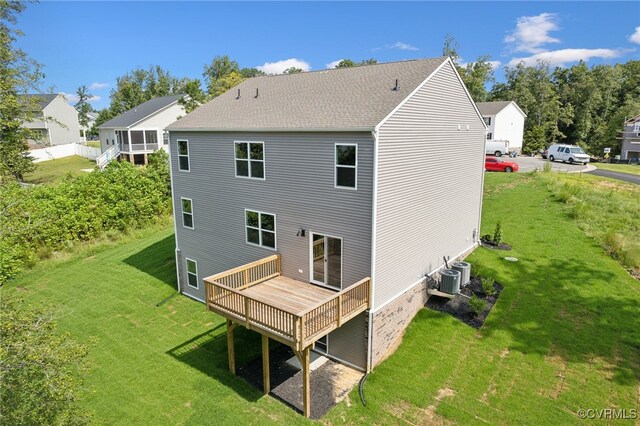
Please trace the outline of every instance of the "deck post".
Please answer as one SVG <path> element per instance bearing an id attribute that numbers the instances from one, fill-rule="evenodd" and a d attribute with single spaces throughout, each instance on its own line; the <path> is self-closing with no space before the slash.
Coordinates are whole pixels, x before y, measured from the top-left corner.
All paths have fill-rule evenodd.
<path id="1" fill-rule="evenodd" d="M 269 350 L 269 339 L 267 335 L 262 334 L 262 350 L 263 372 L 263 394 L 268 395 L 270 391 L 270 373 Z"/>
<path id="2" fill-rule="evenodd" d="M 310 350 L 310 346 L 308 346 L 303 350 L 302 354 L 303 380 L 303 412 L 305 417 L 309 418 L 311 413 L 310 412 L 310 367 L 309 360 Z"/>
<path id="3" fill-rule="evenodd" d="M 230 372 L 234 375 L 236 374 L 235 361 L 234 340 L 234 336 L 233 331 L 235 327 L 232 321 L 227 319 L 227 336 L 228 356 L 229 368 Z"/>

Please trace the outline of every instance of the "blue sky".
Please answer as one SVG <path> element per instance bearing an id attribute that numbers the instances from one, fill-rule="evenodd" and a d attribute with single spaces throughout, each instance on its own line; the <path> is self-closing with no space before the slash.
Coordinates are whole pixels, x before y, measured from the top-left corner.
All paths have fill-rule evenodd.
<path id="1" fill-rule="evenodd" d="M 490 55 L 496 66 L 496 75 L 500 80 L 505 66 L 522 59 L 533 63 L 537 57 L 552 61 L 552 65 L 569 66 L 582 58 L 590 64 L 626 62 L 631 59 L 640 59 L 640 2 L 352 2 L 256 2 L 68 2 L 45 1 L 29 6 L 19 18 L 18 26 L 25 34 L 18 44 L 32 57 L 45 65 L 44 89 L 72 94 L 82 84 L 89 86 L 96 97 L 92 103 L 98 109 L 108 106 L 108 97 L 117 77 L 135 68 L 159 65 L 179 77 L 201 78 L 203 65 L 217 55 L 227 54 L 243 67 L 261 67 L 268 72 L 280 72 L 290 65 L 316 70 L 344 58 L 359 60 L 373 57 L 381 62 L 440 56 L 445 34 L 450 33 L 456 38 L 463 61 L 472 61 L 480 55 Z"/>

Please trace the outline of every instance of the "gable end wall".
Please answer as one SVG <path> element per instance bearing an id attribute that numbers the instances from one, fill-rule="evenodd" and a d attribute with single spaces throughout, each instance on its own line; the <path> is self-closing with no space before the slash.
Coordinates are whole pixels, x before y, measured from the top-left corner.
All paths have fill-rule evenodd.
<path id="1" fill-rule="evenodd" d="M 454 258 L 468 252 L 475 247 L 474 230 L 479 230 L 484 168 L 485 127 L 451 65 L 447 64 L 434 74 L 426 84 L 380 127 L 378 139 L 378 166 L 375 235 L 374 304 L 372 318 L 372 349 L 374 366 L 395 345 L 404 328 L 425 302 L 423 277 L 443 266 L 443 256 Z M 394 324 L 391 334 L 385 324 L 390 321 Z M 408 300 L 401 309 L 396 306 L 404 298 Z M 398 314 L 384 313 L 387 308 Z M 414 294 L 420 286 L 422 294 Z"/>

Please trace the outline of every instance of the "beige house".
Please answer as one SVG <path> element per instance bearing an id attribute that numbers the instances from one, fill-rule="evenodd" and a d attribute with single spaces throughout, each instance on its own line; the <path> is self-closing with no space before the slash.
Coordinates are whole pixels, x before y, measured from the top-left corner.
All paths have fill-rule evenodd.
<path id="1" fill-rule="evenodd" d="M 31 141 L 29 141 L 32 148 L 36 148 L 44 146 L 62 145 L 81 142 L 80 128 L 78 118 L 78 112 L 68 102 L 64 95 L 60 94 L 29 94 L 22 97 L 29 100 L 32 105 L 37 105 L 34 111 L 34 120 L 30 122 L 24 123 L 24 127 L 33 129 L 38 133 L 38 137 Z"/>

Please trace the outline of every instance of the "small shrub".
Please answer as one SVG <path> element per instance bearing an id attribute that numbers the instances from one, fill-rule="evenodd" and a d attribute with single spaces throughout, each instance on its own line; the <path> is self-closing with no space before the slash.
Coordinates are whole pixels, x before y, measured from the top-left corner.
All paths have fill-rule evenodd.
<path id="1" fill-rule="evenodd" d="M 545 164 L 543 166 L 543 173 L 550 173 L 552 170 L 552 166 L 550 162 L 545 162 Z"/>
<path id="2" fill-rule="evenodd" d="M 480 275 L 478 265 L 475 263 L 471 263 L 470 276 L 473 277 Z"/>
<path id="3" fill-rule="evenodd" d="M 494 278 L 490 277 L 482 277 L 481 279 L 481 283 L 483 291 L 487 296 L 491 296 L 495 295 L 496 291 L 494 285 L 495 281 Z"/>
<path id="4" fill-rule="evenodd" d="M 470 299 L 468 303 L 471 310 L 476 316 L 480 314 L 486 309 L 487 305 L 487 303 L 474 294 Z"/>
<path id="5" fill-rule="evenodd" d="M 491 243 L 493 242 L 493 238 L 492 238 L 491 234 L 485 234 L 481 236 L 481 240 L 482 242 Z"/>
<path id="6" fill-rule="evenodd" d="M 497 222 L 494 232 L 493 237 L 493 242 L 495 245 L 499 245 L 502 241 L 502 235 L 501 222 Z"/>

